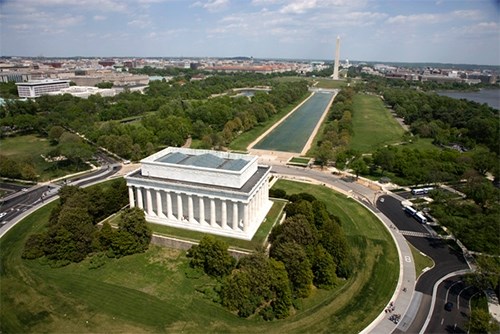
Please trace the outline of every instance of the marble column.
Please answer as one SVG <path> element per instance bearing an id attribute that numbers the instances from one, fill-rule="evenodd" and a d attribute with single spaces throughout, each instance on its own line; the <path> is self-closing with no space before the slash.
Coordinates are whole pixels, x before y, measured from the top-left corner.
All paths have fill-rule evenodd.
<path id="1" fill-rule="evenodd" d="M 205 209 L 204 200 L 202 196 L 199 196 L 199 223 L 202 224 L 205 222 Z"/>
<path id="2" fill-rule="evenodd" d="M 129 186 L 128 188 L 129 196 L 129 204 L 130 208 L 136 207 L 135 206 L 134 192 L 133 187 Z"/>
<path id="3" fill-rule="evenodd" d="M 157 216 L 163 218 L 165 218 L 165 216 L 163 212 L 163 206 L 161 194 L 161 190 L 156 190 L 157 209 Z"/>
<path id="4" fill-rule="evenodd" d="M 145 209 L 144 208 L 143 204 L 142 191 L 140 187 L 136 187 L 137 202 L 137 206 L 141 209 Z"/>
<path id="5" fill-rule="evenodd" d="M 243 207 L 244 205 L 243 216 L 243 231 L 246 232 L 248 231 L 249 225 L 249 204 L 251 203 L 245 204 L 244 202 Z"/>
<path id="6" fill-rule="evenodd" d="M 153 216 L 155 216 L 155 214 L 153 210 L 152 200 L 151 189 L 147 188 L 146 191 L 147 211 L 148 215 Z"/>
<path id="7" fill-rule="evenodd" d="M 215 202 L 214 198 L 210 198 L 210 224 L 212 227 L 216 227 L 217 226 L 216 219 L 216 213 Z"/>
<path id="8" fill-rule="evenodd" d="M 188 197 L 188 219 L 190 223 L 194 223 L 195 222 L 194 218 L 193 207 L 193 202 L 192 195 L 187 195 Z"/>
<path id="9" fill-rule="evenodd" d="M 171 193 L 169 192 L 166 193 L 167 209 L 167 215 L 168 219 L 174 219 L 173 214 L 172 202 Z"/>
<path id="10" fill-rule="evenodd" d="M 227 200 L 223 199 L 221 201 L 221 212 L 222 216 L 221 223 L 222 221 L 221 226 L 223 229 L 227 227 L 227 206 L 226 201 Z"/>
<path id="11" fill-rule="evenodd" d="M 183 209 L 182 196 L 181 194 L 177 194 L 177 212 L 178 214 L 177 219 L 180 221 L 184 220 L 183 219 Z"/>
<path id="12" fill-rule="evenodd" d="M 233 211 L 232 224 L 232 228 L 233 230 L 237 230 L 238 226 L 238 202 L 233 202 Z"/>

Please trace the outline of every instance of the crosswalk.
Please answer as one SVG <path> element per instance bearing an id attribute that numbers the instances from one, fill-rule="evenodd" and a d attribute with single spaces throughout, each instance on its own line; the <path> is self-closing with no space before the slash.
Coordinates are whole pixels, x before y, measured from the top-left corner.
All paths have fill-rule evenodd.
<path id="1" fill-rule="evenodd" d="M 427 238 L 439 238 L 438 236 L 432 235 L 429 233 L 419 232 L 413 231 L 401 230 L 399 231 L 402 235 L 409 236 Z"/>

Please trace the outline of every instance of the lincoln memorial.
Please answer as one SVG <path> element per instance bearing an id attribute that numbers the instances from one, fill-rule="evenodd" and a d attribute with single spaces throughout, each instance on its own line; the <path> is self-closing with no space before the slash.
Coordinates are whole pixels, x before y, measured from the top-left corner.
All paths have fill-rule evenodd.
<path id="1" fill-rule="evenodd" d="M 268 179 L 271 167 L 257 165 L 257 157 L 247 155 L 207 150 L 200 150 L 169 147 L 141 160 L 141 168 L 125 175 L 129 192 L 130 207 L 139 207 L 145 211 L 146 218 L 149 222 L 247 240 L 251 240 L 272 205 L 268 195 Z"/>

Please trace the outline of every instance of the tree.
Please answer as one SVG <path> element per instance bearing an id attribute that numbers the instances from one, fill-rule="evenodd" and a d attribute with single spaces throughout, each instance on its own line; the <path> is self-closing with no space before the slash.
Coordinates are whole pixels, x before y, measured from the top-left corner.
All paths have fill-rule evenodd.
<path id="1" fill-rule="evenodd" d="M 313 281 L 314 285 L 318 287 L 327 289 L 335 286 L 337 280 L 336 271 L 336 267 L 332 257 L 321 245 L 317 245 L 314 250 L 312 262 L 312 269 L 314 277 Z"/>
<path id="2" fill-rule="evenodd" d="M 92 241 L 94 236 L 95 230 L 92 220 L 86 209 L 79 207 L 74 207 L 67 205 L 62 208 L 58 218 L 57 223 L 49 228 L 45 252 L 49 259 L 54 260 L 58 260 L 74 262 L 81 262 L 92 250 Z"/>
<path id="3" fill-rule="evenodd" d="M 365 162 L 362 158 L 358 158 L 354 160 L 353 160 L 350 165 L 351 169 L 354 170 L 354 171 L 356 175 L 356 179 L 358 179 L 359 175 L 359 174 L 368 172 L 367 171 L 367 166 Z"/>
<path id="4" fill-rule="evenodd" d="M 270 258 L 269 262 L 271 270 L 271 289 L 274 293 L 275 297 L 271 304 L 276 318 L 281 319 L 285 318 L 289 315 L 292 302 L 292 296 L 290 287 L 290 283 L 286 269 L 283 263 Z"/>
<path id="5" fill-rule="evenodd" d="M 315 158 L 322 168 L 327 165 L 329 161 L 333 158 L 334 154 L 332 143 L 328 141 L 323 141 L 318 149 L 317 149 Z"/>
<path id="6" fill-rule="evenodd" d="M 48 136 L 48 137 L 51 142 L 51 143 L 56 144 L 58 143 L 61 136 L 65 131 L 63 127 L 59 126 L 52 126 L 49 131 Z"/>
<path id="7" fill-rule="evenodd" d="M 221 291 L 221 297 L 223 305 L 233 311 L 237 311 L 239 316 L 246 317 L 253 314 L 260 307 L 271 304 L 262 315 L 266 320 L 270 320 L 275 317 L 282 318 L 288 316 L 291 305 L 291 292 L 287 273 L 283 263 L 277 261 L 269 258 L 263 253 L 256 253 L 251 255 L 242 257 L 239 262 L 236 269 L 225 279 Z"/>
<path id="8" fill-rule="evenodd" d="M 376 165 L 380 166 L 382 170 L 382 174 L 386 171 L 391 171 L 393 168 L 395 161 L 395 151 L 389 148 L 384 148 L 376 151 L 373 156 L 373 161 Z"/>
<path id="9" fill-rule="evenodd" d="M 193 245 L 188 251 L 187 256 L 191 258 L 190 265 L 193 267 L 198 267 L 203 269 L 206 274 L 216 277 L 223 277 L 229 274 L 237 261 L 228 253 L 228 244 L 209 235 L 205 235 L 200 241 L 199 245 Z"/>
<path id="10" fill-rule="evenodd" d="M 279 243 L 276 247 L 272 247 L 270 256 L 275 259 L 284 263 L 290 281 L 295 295 L 300 298 L 305 298 L 310 294 L 313 278 L 313 274 L 311 269 L 311 265 L 303 248 L 298 244 L 294 242 L 285 242 L 283 243 Z"/>
<path id="11" fill-rule="evenodd" d="M 274 229 L 272 235 L 269 239 L 272 244 L 272 248 L 277 247 L 280 243 L 289 242 L 295 242 L 304 247 L 313 246 L 317 243 L 318 238 L 316 229 L 312 222 L 309 222 L 305 216 L 301 215 L 295 215 L 295 216 L 287 218 L 283 223 Z"/>
<path id="12" fill-rule="evenodd" d="M 340 226 L 334 221 L 331 220 L 324 223 L 322 228 L 320 231 L 320 243 L 331 256 L 336 266 L 336 273 L 338 277 L 348 278 L 352 271 L 352 267 L 350 255 L 350 248 L 347 242 L 347 240 Z"/>
<path id="13" fill-rule="evenodd" d="M 292 217 L 296 215 L 300 215 L 304 216 L 307 220 L 308 221 L 312 223 L 314 220 L 314 215 L 312 203 L 306 200 L 302 199 L 295 202 L 289 203 L 285 206 L 285 211 L 287 215 L 287 217 Z"/>
<path id="14" fill-rule="evenodd" d="M 473 309 L 471 313 L 470 318 L 466 326 L 469 332 L 474 333 L 493 333 L 499 331 L 499 326 L 487 310 L 479 309 Z"/>
<path id="15" fill-rule="evenodd" d="M 122 255 L 126 255 L 145 251 L 149 246 L 151 239 L 152 234 L 151 230 L 146 223 L 144 211 L 138 208 L 128 208 L 123 211 L 118 224 L 119 227 L 118 231 L 122 234 L 127 234 L 131 236 L 134 242 L 134 246 L 128 249 L 133 253 L 121 254 Z M 126 238 L 120 238 L 121 241 L 125 240 L 128 242 L 128 237 Z"/>

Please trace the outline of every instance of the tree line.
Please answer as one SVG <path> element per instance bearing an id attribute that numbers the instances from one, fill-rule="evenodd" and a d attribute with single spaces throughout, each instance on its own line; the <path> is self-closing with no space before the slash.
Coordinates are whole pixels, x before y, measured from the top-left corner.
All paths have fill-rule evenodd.
<path id="1" fill-rule="evenodd" d="M 342 169 L 352 153 L 347 149 L 354 131 L 352 123 L 352 115 L 353 111 L 352 102 L 355 92 L 353 88 L 348 87 L 342 89 L 337 95 L 329 110 L 326 124 L 323 130 L 321 140 L 318 141 L 317 146 L 314 151 L 314 156 L 317 164 L 323 167 L 327 165 L 330 160 L 335 160 L 337 166 Z"/>
<path id="2" fill-rule="evenodd" d="M 299 307 L 299 299 L 309 297 L 313 286 L 324 289 L 330 289 L 336 286 L 339 280 L 349 278 L 354 268 L 350 247 L 337 218 L 328 212 L 324 203 L 318 200 L 312 195 L 303 193 L 289 196 L 281 189 L 272 190 L 274 196 L 286 197 L 290 201 L 285 208 L 287 217 L 282 224 L 274 227 L 268 239 L 271 244 L 269 256 L 262 250 L 248 256 L 243 256 L 238 262 L 228 254 L 228 244 L 211 236 L 204 237 L 198 245 L 192 247 L 187 254 L 192 267 L 199 268 L 209 275 L 218 279 L 220 283 L 215 290 L 218 302 L 241 317 L 248 317 L 258 313 L 264 320 L 281 319 L 288 316 L 294 307 Z"/>
<path id="3" fill-rule="evenodd" d="M 252 75 L 236 75 L 212 76 L 200 81 L 169 84 L 161 81 L 151 82 L 145 94 L 125 92 L 113 97 L 102 97 L 94 94 L 87 99 L 76 98 L 68 94 L 60 96 L 42 96 L 34 100 L 22 101 L 10 100 L 0 107 L 0 136 L 34 133 L 46 136 L 53 126 L 57 126 L 74 129 L 93 141 L 124 158 L 138 160 L 164 146 L 181 146 L 189 136 L 200 141 L 203 148 L 215 148 L 226 146 L 238 135 L 265 121 L 274 114 L 291 105 L 295 104 L 307 93 L 307 81 L 289 82 L 274 81 L 265 75 Z M 207 98 L 214 93 L 222 93 L 232 88 L 259 85 L 270 85 L 272 89 L 269 93 L 259 92 L 253 98 L 224 96 Z"/>
<path id="4" fill-rule="evenodd" d="M 384 100 L 396 113 L 400 117 L 404 118 L 406 124 L 410 125 L 413 134 L 417 134 L 424 138 L 432 138 L 436 145 L 444 145 L 459 144 L 469 149 L 479 145 L 485 146 L 498 155 L 500 151 L 498 144 L 500 140 L 500 134 L 499 111 L 484 104 L 480 104 L 472 101 L 460 100 L 444 96 L 440 96 L 435 93 L 427 93 L 409 89 L 386 88 L 383 92 Z"/>
<path id="5" fill-rule="evenodd" d="M 59 191 L 59 201 L 52 211 L 46 227 L 42 232 L 30 235 L 26 241 L 22 256 L 26 259 L 33 259 L 45 257 L 56 265 L 64 265 L 74 262 L 79 262 L 92 254 L 104 254 L 108 257 L 119 257 L 145 251 L 148 247 L 151 237 L 151 232 L 145 221 L 144 212 L 138 208 L 126 209 L 119 216 L 117 230 L 112 229 L 108 222 L 104 223 L 100 230 L 97 225 L 101 220 L 118 211 L 127 204 L 127 189 L 124 179 L 118 179 L 105 186 L 99 185 L 87 188 L 81 188 L 74 186 L 64 186 Z"/>

